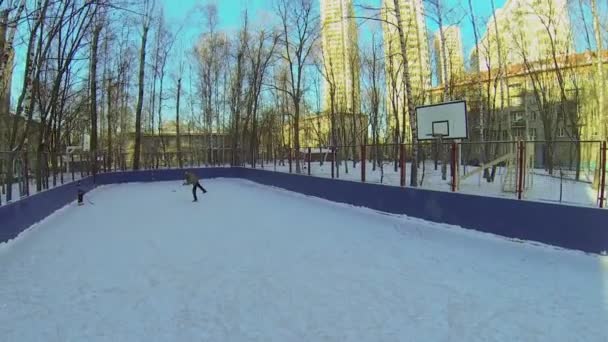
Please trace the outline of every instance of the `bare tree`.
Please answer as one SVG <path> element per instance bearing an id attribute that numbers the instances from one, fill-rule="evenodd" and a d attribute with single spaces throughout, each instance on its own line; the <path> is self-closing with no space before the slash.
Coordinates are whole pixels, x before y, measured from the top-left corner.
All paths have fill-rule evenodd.
<path id="1" fill-rule="evenodd" d="M 103 26 L 103 21 L 99 18 L 95 18 L 96 21 L 93 27 L 91 49 L 89 81 L 90 81 L 90 98 L 91 132 L 91 145 L 92 165 L 91 165 L 93 176 L 97 175 L 98 149 L 98 114 L 97 109 L 98 105 L 97 100 L 97 80 L 98 54 L 99 40 Z"/>
<path id="2" fill-rule="evenodd" d="M 600 20 L 600 15 L 598 9 L 597 0 L 591 0 L 591 10 L 593 21 L 593 27 L 596 44 L 596 53 L 595 60 L 597 72 L 598 86 L 598 109 L 600 114 L 603 118 L 602 127 L 602 135 L 603 139 L 608 139 L 608 116 L 605 111 L 605 96 L 604 92 L 606 81 L 604 77 L 603 56 L 603 41 Z"/>
<path id="3" fill-rule="evenodd" d="M 319 72 L 325 80 L 325 91 L 328 97 L 329 103 L 329 113 L 328 111 L 330 126 L 330 145 L 334 148 L 340 144 L 338 139 L 339 135 L 337 124 L 337 118 L 340 114 L 339 108 L 342 103 L 339 103 L 339 99 L 337 97 L 337 83 L 333 59 L 332 59 L 330 54 L 326 54 L 323 49 L 319 49 L 321 58 L 316 63 Z M 338 176 L 339 178 L 339 168 L 337 168 Z M 334 160 L 337 164 L 339 160 Z M 339 154 L 335 156 L 339 158 Z"/>
<path id="4" fill-rule="evenodd" d="M 219 91 L 216 87 L 219 77 L 218 70 L 221 56 L 218 55 L 221 49 L 222 41 L 221 34 L 217 33 L 218 17 L 218 8 L 213 4 L 207 4 L 204 8 L 204 19 L 207 30 L 204 34 L 199 46 L 197 46 L 197 52 L 199 59 L 200 90 L 202 103 L 202 109 L 204 126 L 208 135 L 206 143 L 207 149 L 207 155 L 206 159 L 208 163 L 214 163 L 213 142 L 213 121 L 216 116 L 216 107 L 215 103 L 217 99 L 216 95 Z"/>
<path id="5" fill-rule="evenodd" d="M 164 92 L 164 82 L 167 70 L 167 63 L 176 40 L 175 34 L 165 28 L 166 24 L 165 23 L 164 15 L 162 13 L 158 20 L 157 39 L 157 44 L 159 47 L 157 50 L 158 55 L 154 57 L 158 61 L 156 73 L 159 80 L 158 107 L 158 133 L 161 146 L 163 150 L 163 154 L 166 154 L 166 143 L 163 137 L 163 118 L 162 114 L 163 110 Z M 180 76 L 183 71 L 183 65 L 180 63 Z M 181 83 L 178 82 L 179 88 L 181 91 Z M 165 164 L 167 164 L 166 155 L 165 156 Z"/>
<path id="6" fill-rule="evenodd" d="M 10 96 L 10 92 L 12 84 L 12 73 L 14 50 L 14 41 L 18 26 L 24 12 L 26 0 L 19 0 L 18 6 L 15 1 L 9 1 L 5 4 L 0 13 L 0 125 L 7 127 L 9 123 Z M 0 149 L 4 149 L 7 142 L 6 136 L 0 136 Z"/>
<path id="7" fill-rule="evenodd" d="M 183 167 L 182 151 L 181 144 L 180 120 L 180 101 L 182 81 L 181 76 L 181 72 L 177 82 L 176 107 L 176 128 L 177 150 L 177 155 L 178 161 L 180 168 Z"/>
<path id="8" fill-rule="evenodd" d="M 443 97 L 444 102 L 450 100 L 450 90 L 449 88 L 451 76 L 448 72 L 448 56 L 446 44 L 445 29 L 444 21 L 445 17 L 444 9 L 445 5 L 443 0 L 425 0 L 425 2 L 431 10 L 429 11 L 430 15 L 427 12 L 427 17 L 429 17 L 437 23 L 440 40 L 440 50 L 437 57 L 442 67 L 443 79 L 439 79 L 439 83 L 443 85 L 444 88 Z"/>
<path id="9" fill-rule="evenodd" d="M 481 143 L 480 146 L 480 162 L 484 163 L 486 159 L 485 143 L 486 117 L 485 119 L 486 113 L 484 109 L 483 90 L 483 81 L 479 69 L 481 62 L 479 35 L 477 24 L 477 20 L 472 3 L 472 0 L 468 0 L 468 8 L 474 36 L 474 47 L 475 51 L 474 55 L 476 60 L 471 62 L 477 64 L 477 70 L 473 71 L 478 74 L 475 77 L 477 88 L 477 101 L 474 102 L 477 104 L 478 115 L 479 137 Z M 488 179 L 489 175 L 486 168 L 484 171 L 484 178 Z"/>
<path id="10" fill-rule="evenodd" d="M 491 0 L 492 16 L 492 20 L 494 32 L 494 36 L 496 40 L 496 45 L 498 60 L 498 73 L 500 88 L 500 103 L 501 117 L 505 116 L 504 115 L 504 111 L 506 106 L 505 95 L 508 97 L 508 93 L 509 88 L 508 81 L 508 73 L 507 62 L 504 55 L 503 44 L 504 44 L 503 39 L 504 35 L 502 35 L 498 27 L 498 23 L 496 15 L 496 11 L 495 0 Z M 511 134 L 511 130 L 509 129 L 509 135 Z"/>
<path id="11" fill-rule="evenodd" d="M 380 117 L 382 93 L 382 72 L 384 69 L 383 60 L 375 31 L 372 32 L 370 49 L 367 53 L 363 55 L 363 65 L 365 83 L 366 107 L 371 119 L 372 139 L 373 148 L 371 158 L 373 161 L 373 171 L 376 171 L 376 168 L 381 165 L 381 158 L 379 149 L 381 132 L 380 131 Z"/>
<path id="12" fill-rule="evenodd" d="M 412 90 L 412 85 L 409 68 L 409 58 L 407 52 L 407 41 L 402 19 L 401 5 L 399 0 L 393 0 L 394 9 L 393 9 L 396 20 L 395 25 L 399 35 L 400 47 L 403 63 L 402 86 L 405 90 L 407 106 L 410 123 L 412 139 L 412 162 L 410 174 L 411 176 L 410 185 L 414 187 L 418 186 L 418 155 L 417 132 L 417 125 L 415 111 L 415 105 Z"/>
<path id="13" fill-rule="evenodd" d="M 235 69 L 231 78 L 230 101 L 230 106 L 232 126 L 233 135 L 232 136 L 232 154 L 231 163 L 233 166 L 242 164 L 238 152 L 241 147 L 239 144 L 241 117 L 241 109 L 243 102 L 243 94 L 245 71 L 246 46 L 249 38 L 248 27 L 248 18 L 245 12 L 244 25 L 240 32 L 238 44 L 236 49 L 235 64 Z"/>
<path id="14" fill-rule="evenodd" d="M 282 28 L 281 39 L 281 43 L 284 50 L 280 55 L 284 59 L 288 66 L 288 87 L 279 89 L 288 94 L 292 102 L 294 111 L 293 118 L 293 146 L 298 156 L 300 151 L 300 121 L 302 106 L 302 102 L 306 91 L 304 70 L 308 63 L 314 46 L 319 37 L 318 26 L 318 17 L 313 13 L 314 4 L 312 0 L 280 0 L 277 7 L 277 11 L 280 19 Z M 300 157 L 296 158 L 296 173 L 301 173 Z"/>
<path id="15" fill-rule="evenodd" d="M 254 47 L 249 47 L 248 51 L 250 63 L 250 94 L 248 97 L 248 109 L 249 113 L 247 118 L 251 117 L 252 129 L 250 137 L 251 159 L 252 166 L 256 167 L 258 148 L 259 150 L 258 121 L 257 115 L 260 105 L 260 97 L 267 72 L 269 64 L 274 56 L 275 48 L 280 37 L 276 34 L 272 34 L 262 29 L 259 31 L 257 43 Z"/>
<path id="16" fill-rule="evenodd" d="M 142 115 L 144 96 L 145 67 L 146 59 L 146 50 L 148 35 L 152 19 L 152 15 L 154 8 L 155 0 L 145 0 L 144 5 L 144 14 L 142 20 L 142 32 L 140 53 L 139 62 L 138 98 L 137 100 L 135 128 L 135 141 L 133 161 L 133 169 L 137 171 L 140 167 L 142 124 Z"/>

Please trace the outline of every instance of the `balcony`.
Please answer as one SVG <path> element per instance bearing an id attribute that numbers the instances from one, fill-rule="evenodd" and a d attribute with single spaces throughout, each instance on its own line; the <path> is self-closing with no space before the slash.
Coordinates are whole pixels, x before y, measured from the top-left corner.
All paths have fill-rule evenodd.
<path id="1" fill-rule="evenodd" d="M 526 121 L 522 118 L 517 118 L 519 119 L 512 120 L 511 123 L 511 128 L 525 128 L 526 126 Z"/>

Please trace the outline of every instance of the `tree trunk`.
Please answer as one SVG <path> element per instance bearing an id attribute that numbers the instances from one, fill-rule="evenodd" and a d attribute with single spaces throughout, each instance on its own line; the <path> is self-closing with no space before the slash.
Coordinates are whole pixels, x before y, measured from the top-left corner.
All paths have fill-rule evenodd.
<path id="1" fill-rule="evenodd" d="M 108 141 L 107 154 L 107 163 L 109 171 L 112 171 L 113 155 L 112 136 L 113 132 L 112 125 L 113 125 L 112 106 L 112 87 L 111 80 L 108 79 L 107 90 L 107 137 Z"/>
<path id="2" fill-rule="evenodd" d="M 601 121 L 602 136 L 604 140 L 608 138 L 608 113 L 605 112 L 605 100 L 604 96 L 605 90 L 604 83 L 605 83 L 603 63 L 602 52 L 603 54 L 603 45 L 599 15 L 597 3 L 597 0 L 591 0 L 593 22 L 595 38 L 597 46 L 596 51 L 596 60 L 597 76 L 599 81 L 598 88 L 598 107 L 602 123 Z"/>
<path id="3" fill-rule="evenodd" d="M 3 130 L 8 126 L 9 122 L 8 120 L 10 108 L 10 95 L 9 91 L 10 87 L 10 81 L 5 73 L 6 68 L 2 67 L 0 71 L 0 128 L 0 151 L 5 151 L 7 148 L 5 140 L 4 142 Z M 9 14 L 9 10 L 4 10 L 0 15 L 0 54 L 0 64 L 9 63 L 4 59 L 9 59 L 11 50 L 6 48 L 7 42 L 7 37 Z M 9 54 L 4 54 L 5 50 L 9 52 Z"/>
<path id="4" fill-rule="evenodd" d="M 26 0 L 21 0 L 15 14 L 11 21 L 10 12 L 7 8 L 0 15 L 0 25 L 3 32 L 0 36 L 2 40 L 0 54 L 0 87 L 2 103 L 0 105 L 0 116 L 8 116 L 10 108 L 10 91 L 13 79 L 8 77 L 9 73 L 8 70 L 13 68 L 12 64 L 14 52 L 13 47 L 14 38 L 16 34 L 18 23 L 25 8 Z"/>
<path id="5" fill-rule="evenodd" d="M 491 4 L 493 19 L 493 24 L 496 38 L 497 46 L 498 63 L 500 79 L 500 104 L 501 115 L 498 121 L 502 120 L 502 116 L 504 115 L 505 105 L 505 88 L 508 93 L 509 88 L 508 83 L 508 75 L 506 75 L 507 72 L 505 66 L 505 62 L 503 58 L 502 44 L 500 39 L 498 25 L 496 15 L 495 0 L 490 0 Z M 509 126 L 508 128 L 509 136 L 511 136 L 511 130 Z M 490 71 L 487 72 L 490 73 Z M 500 129 L 499 132 L 500 135 Z"/>
<path id="6" fill-rule="evenodd" d="M 90 165 L 94 178 L 97 173 L 98 131 L 97 98 L 97 72 L 98 50 L 98 44 L 101 31 L 101 25 L 96 25 L 93 34 L 91 53 L 90 74 L 90 102 L 91 128 L 90 151 L 92 155 L 92 165 Z"/>
<path id="7" fill-rule="evenodd" d="M 479 117 L 479 125 L 480 147 L 479 158 L 481 164 L 485 163 L 486 159 L 485 134 L 485 116 L 483 102 L 484 104 L 483 95 L 483 85 L 481 76 L 477 76 L 477 90 Z M 481 59 L 479 45 L 479 40 L 477 28 L 477 24 L 472 3 L 472 0 L 468 0 L 468 5 L 471 17 L 471 21 L 473 29 L 474 37 L 475 51 L 477 59 L 478 70 L 473 70 L 478 73 L 481 66 Z M 488 168 L 483 171 L 483 177 L 488 180 L 489 177 Z"/>
<path id="8" fill-rule="evenodd" d="M 165 74 L 164 68 L 164 64 L 160 76 L 159 92 L 158 107 L 158 130 L 161 147 L 163 151 L 163 158 L 165 161 L 165 166 L 168 167 L 168 159 L 167 161 L 165 142 L 163 137 L 162 118 L 162 112 L 163 94 L 164 72 Z"/>
<path id="9" fill-rule="evenodd" d="M 409 63 L 407 53 L 407 44 L 401 19 L 400 0 L 393 0 L 397 22 L 397 27 L 399 35 L 401 52 L 403 60 L 403 76 L 402 83 L 406 93 L 406 97 L 411 128 L 412 142 L 412 162 L 410 174 L 411 178 L 410 185 L 413 187 L 417 187 L 418 183 L 417 164 L 418 158 L 417 127 L 415 112 L 415 105 L 413 99 L 409 69 Z"/>
<path id="10" fill-rule="evenodd" d="M 146 50 L 147 39 L 149 28 L 149 24 L 145 23 L 143 27 L 143 33 L 141 43 L 139 66 L 139 74 L 138 97 L 136 111 L 135 134 L 135 141 L 133 161 L 133 170 L 139 170 L 140 166 L 141 143 L 142 117 L 144 90 L 145 72 Z"/>
<path id="11" fill-rule="evenodd" d="M 177 151 L 179 167 L 183 169 L 183 162 L 181 148 L 180 124 L 180 107 L 181 85 L 181 78 L 179 78 L 178 81 L 177 91 L 176 110 L 176 133 L 177 147 Z"/>
<path id="12" fill-rule="evenodd" d="M 301 173 L 301 168 L 299 155 L 300 147 L 300 134 L 299 130 L 300 116 L 300 101 L 299 99 L 296 101 L 294 101 L 295 106 L 294 125 L 294 146 L 295 150 L 296 168 L 296 173 L 299 174 Z"/>

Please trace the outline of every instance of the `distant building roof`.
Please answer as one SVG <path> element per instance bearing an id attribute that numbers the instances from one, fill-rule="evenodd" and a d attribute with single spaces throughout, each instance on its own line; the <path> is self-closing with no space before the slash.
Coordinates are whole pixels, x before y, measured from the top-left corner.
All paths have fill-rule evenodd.
<path id="1" fill-rule="evenodd" d="M 556 59 L 559 68 L 575 68 L 592 65 L 595 61 L 595 52 L 587 51 L 586 52 L 559 56 Z M 497 68 L 488 71 L 468 73 L 464 75 L 463 79 L 459 80 L 455 85 L 458 86 L 469 85 L 478 81 L 479 78 L 486 80 L 488 76 L 496 72 Z M 544 60 L 538 60 L 529 62 L 531 68 L 542 66 L 544 67 L 542 69 L 534 70 L 544 72 L 556 70 L 555 69 L 553 58 L 549 58 Z M 509 77 L 526 75 L 529 71 L 525 63 L 509 65 L 507 69 L 507 74 Z M 608 50 L 604 50 L 602 53 L 602 63 L 608 63 Z M 431 90 L 443 89 L 444 85 L 438 85 Z"/>

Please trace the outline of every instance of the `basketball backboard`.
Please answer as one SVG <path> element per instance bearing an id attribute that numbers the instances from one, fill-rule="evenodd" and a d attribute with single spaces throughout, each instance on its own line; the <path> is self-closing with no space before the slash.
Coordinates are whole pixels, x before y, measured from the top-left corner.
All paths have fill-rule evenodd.
<path id="1" fill-rule="evenodd" d="M 418 140 L 433 140 L 440 137 L 445 140 L 448 139 L 468 139 L 466 101 L 458 101 L 417 107 L 416 112 L 418 135 Z"/>

